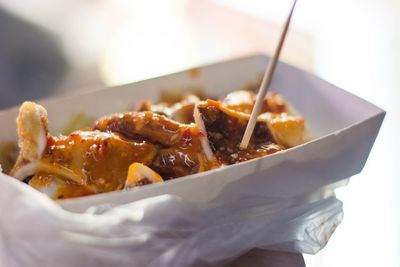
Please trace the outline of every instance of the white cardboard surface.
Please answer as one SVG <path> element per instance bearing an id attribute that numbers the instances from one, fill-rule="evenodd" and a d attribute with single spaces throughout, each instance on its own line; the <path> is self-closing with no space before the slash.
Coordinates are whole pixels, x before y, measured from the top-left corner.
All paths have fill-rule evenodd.
<path id="1" fill-rule="evenodd" d="M 314 76 L 284 64 L 279 64 L 271 90 L 282 93 L 285 97 L 306 120 L 317 139 L 306 144 L 262 158 L 158 184 L 150 185 L 123 192 L 114 192 L 58 202 L 63 209 L 29 187 L 0 174 L 2 213 L 25 207 L 29 214 L 19 214 L 23 219 L 40 221 L 43 227 L 36 227 L 38 238 L 51 240 L 48 229 L 62 236 L 66 263 L 73 264 L 91 262 L 78 252 L 84 247 L 85 252 L 99 260 L 101 266 L 108 266 L 115 263 L 114 259 L 105 258 L 102 252 L 111 253 L 117 251 L 127 265 L 133 259 L 148 263 L 150 258 L 156 257 L 149 266 L 181 266 L 207 259 L 210 265 L 238 256 L 252 247 L 269 248 L 298 252 L 314 253 L 324 246 L 341 219 L 341 204 L 333 195 L 333 189 L 344 184 L 339 182 L 361 171 L 376 137 L 385 114 L 381 109 Z M 263 71 L 268 61 L 266 56 L 254 56 L 202 67 L 198 77 L 192 77 L 187 71 L 136 83 L 66 98 L 42 101 L 49 114 L 49 126 L 52 133 L 57 133 L 75 113 L 82 112 L 95 117 L 125 110 L 143 99 L 158 99 L 160 90 L 193 87 L 200 87 L 210 94 L 220 96 L 255 81 Z M 17 108 L 0 112 L 0 140 L 16 140 L 15 122 Z M 83 233 L 90 238 L 102 238 L 107 245 L 94 246 L 63 238 L 65 232 Z M 6 230 L 15 234 L 8 240 L 17 241 L 23 226 L 18 224 L 20 218 L 16 215 L 0 220 Z M 126 241 L 126 248 L 137 249 L 135 254 L 121 252 L 123 245 L 112 241 L 114 231 L 132 238 Z M 179 230 L 174 223 L 182 223 L 191 229 L 177 239 L 165 239 L 164 230 L 171 234 Z M 147 229 L 148 223 L 158 226 L 148 233 L 147 241 L 131 236 L 136 228 Z M 87 214 L 79 214 L 91 207 L 104 211 L 100 217 L 90 219 Z M 141 211 L 143 217 L 114 222 L 132 216 L 132 209 Z M 145 253 L 149 240 L 160 242 L 160 246 Z M 36 249 L 52 250 L 55 256 L 59 251 L 54 247 L 41 243 Z M 14 195 L 19 195 L 18 200 L 7 207 L 4 203 Z M 165 216 L 164 208 L 174 210 L 176 217 Z M 43 216 L 51 218 L 52 223 L 43 220 Z M 110 231 L 111 236 L 105 237 L 103 231 Z M 162 203 L 157 207 L 152 207 L 153 202 Z M 98 224 L 93 224 L 94 220 L 105 220 Z M 169 251 L 165 246 L 169 241 L 171 246 Z M 111 214 L 116 217 L 107 221 Z M 205 227 L 209 223 L 213 226 Z"/>
<path id="2" fill-rule="evenodd" d="M 359 173 L 363 168 L 385 114 L 383 110 L 312 75 L 285 64 L 279 64 L 271 90 L 282 93 L 285 97 L 306 120 L 311 131 L 318 139 L 309 143 L 264 158 L 178 179 L 161 184 L 157 184 L 135 189 L 127 192 L 115 192 L 59 202 L 63 207 L 72 211 L 84 211 L 93 204 L 108 203 L 122 204 L 147 197 L 170 193 L 180 196 L 189 201 L 197 203 L 207 203 L 211 202 L 215 205 L 241 198 L 243 194 L 259 194 L 263 196 L 292 196 L 305 193 Z M 48 111 L 50 131 L 57 134 L 74 113 L 81 112 L 96 117 L 121 111 L 133 106 L 139 101 L 145 99 L 157 100 L 161 90 L 194 87 L 201 87 L 210 95 L 220 96 L 253 82 L 261 75 L 269 59 L 264 56 L 254 56 L 211 65 L 199 69 L 199 76 L 194 78 L 187 72 L 182 72 L 131 84 L 62 99 L 46 100 L 41 102 Z M 14 125 L 17 110 L 0 112 L 0 125 Z M 15 128 L 9 126 L 1 131 L 0 139 L 16 139 Z"/>

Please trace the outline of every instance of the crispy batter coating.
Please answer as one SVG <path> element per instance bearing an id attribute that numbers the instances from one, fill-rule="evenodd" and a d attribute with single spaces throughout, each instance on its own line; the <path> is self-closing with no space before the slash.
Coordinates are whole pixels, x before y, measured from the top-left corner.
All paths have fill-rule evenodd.
<path id="1" fill-rule="evenodd" d="M 34 170 L 37 162 L 41 158 L 46 146 L 46 142 L 48 131 L 48 125 L 47 112 L 43 107 L 32 102 L 24 102 L 19 109 L 19 114 L 16 120 L 17 125 L 18 143 L 20 150 L 20 152 L 16 162 L 10 174 L 18 179 L 22 180 Z"/>

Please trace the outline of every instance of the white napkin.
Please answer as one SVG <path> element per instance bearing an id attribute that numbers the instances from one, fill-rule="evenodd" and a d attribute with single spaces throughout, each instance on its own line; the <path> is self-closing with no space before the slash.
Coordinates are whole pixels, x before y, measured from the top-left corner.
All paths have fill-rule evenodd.
<path id="1" fill-rule="evenodd" d="M 117 206 L 102 205 L 92 207 L 83 214 L 73 213 L 63 210 L 58 204 L 27 185 L 0 173 L 0 266 L 129 266 L 176 267 L 199 266 L 221 266 L 255 248 L 301 253 L 315 253 L 324 247 L 336 227 L 340 224 L 342 217 L 342 206 L 330 189 L 322 189 L 316 194 L 287 199 L 275 199 L 255 198 L 243 199 L 242 203 L 231 206 L 217 207 L 211 205 L 202 207 L 191 204 L 180 197 L 172 195 L 162 195 Z"/>

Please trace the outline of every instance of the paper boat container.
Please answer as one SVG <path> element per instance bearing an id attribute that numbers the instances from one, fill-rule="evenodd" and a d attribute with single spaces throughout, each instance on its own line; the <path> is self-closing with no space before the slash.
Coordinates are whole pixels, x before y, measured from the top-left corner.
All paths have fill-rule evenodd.
<path id="1" fill-rule="evenodd" d="M 122 204 L 148 197 L 167 193 L 177 195 L 190 202 L 203 205 L 222 205 L 234 201 L 239 201 L 246 197 L 283 198 L 306 194 L 361 172 L 377 135 L 385 114 L 383 110 L 360 98 L 351 94 L 308 73 L 285 64 L 279 64 L 273 82 L 271 90 L 281 93 L 307 121 L 310 130 L 316 138 L 312 141 L 300 146 L 265 157 L 226 167 L 157 184 L 145 186 L 128 191 L 108 193 L 68 200 L 59 201 L 60 205 L 68 210 L 78 212 L 84 211 L 90 206 L 100 204 Z M 144 99 L 158 100 L 161 90 L 200 87 L 209 95 L 220 96 L 255 82 L 263 73 L 269 58 L 262 55 L 256 55 L 201 67 L 195 70 L 185 71 L 139 82 L 92 92 L 77 96 L 39 101 L 48 110 L 49 118 L 50 132 L 56 134 L 62 129 L 74 114 L 81 112 L 97 117 L 125 110 Z M 0 123 L 3 127 L 0 133 L 0 140 L 16 140 L 15 120 L 17 113 L 17 108 L 0 112 Z"/>

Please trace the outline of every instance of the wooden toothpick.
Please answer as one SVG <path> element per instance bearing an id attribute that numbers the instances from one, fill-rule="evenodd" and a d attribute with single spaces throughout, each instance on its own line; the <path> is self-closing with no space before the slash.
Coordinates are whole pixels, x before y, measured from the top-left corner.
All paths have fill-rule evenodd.
<path id="1" fill-rule="evenodd" d="M 269 63 L 263 78 L 257 97 L 255 104 L 252 111 L 251 116 L 247 125 L 244 135 L 240 144 L 240 149 L 246 149 L 248 145 L 254 129 L 257 119 L 258 115 L 260 114 L 264 99 L 270 86 L 275 69 L 285 40 L 290 23 L 293 12 L 297 2 L 297 0 L 294 0 L 293 4 L 288 17 L 285 23 L 280 39 L 270 63 Z"/>

